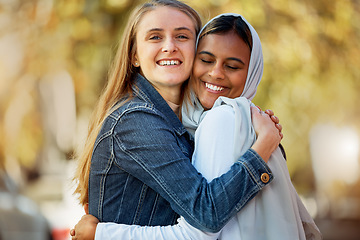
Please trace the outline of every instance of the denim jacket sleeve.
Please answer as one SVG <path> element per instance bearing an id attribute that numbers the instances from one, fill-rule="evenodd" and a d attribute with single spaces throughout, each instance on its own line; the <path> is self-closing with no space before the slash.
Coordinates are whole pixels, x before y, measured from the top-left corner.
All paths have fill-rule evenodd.
<path id="1" fill-rule="evenodd" d="M 157 192 L 170 203 L 174 211 L 181 215 L 193 226 L 203 231 L 216 232 L 220 230 L 230 218 L 234 215 L 267 184 L 272 180 L 271 172 L 259 155 L 254 150 L 248 150 L 231 168 L 228 172 L 208 183 L 206 179 L 194 168 L 189 157 L 185 156 L 178 144 L 179 137 L 162 115 L 153 108 L 145 106 L 138 106 L 123 113 L 117 123 L 112 134 L 114 139 L 113 153 L 115 156 L 116 162 L 122 169 L 135 176 Z M 267 183 L 263 183 L 260 179 L 262 173 L 268 173 L 271 180 Z"/>

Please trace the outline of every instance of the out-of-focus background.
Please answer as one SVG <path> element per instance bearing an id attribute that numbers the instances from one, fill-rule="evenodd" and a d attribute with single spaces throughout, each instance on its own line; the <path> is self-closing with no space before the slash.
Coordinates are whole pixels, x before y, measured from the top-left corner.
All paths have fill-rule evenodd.
<path id="1" fill-rule="evenodd" d="M 72 194 L 74 187 L 71 181 L 77 163 L 73 159 L 73 152 L 84 143 L 89 117 L 107 77 L 107 71 L 123 27 L 132 8 L 143 1 L 129 0 L 0 0 L 0 236 L 0 240 L 25 239 L 69 239 L 68 231 L 81 217 L 83 211 Z M 326 240 L 346 240 L 359 239 L 360 227 L 359 129 L 360 125 L 360 2 L 356 0 L 270 0 L 243 0 L 188 0 L 188 4 L 196 9 L 206 21 L 219 13 L 234 12 L 242 14 L 257 30 L 262 41 L 265 64 L 264 76 L 254 102 L 263 108 L 273 109 L 282 122 L 285 137 L 282 142 L 287 152 L 289 170 L 294 184 L 311 214 L 315 219 Z"/>

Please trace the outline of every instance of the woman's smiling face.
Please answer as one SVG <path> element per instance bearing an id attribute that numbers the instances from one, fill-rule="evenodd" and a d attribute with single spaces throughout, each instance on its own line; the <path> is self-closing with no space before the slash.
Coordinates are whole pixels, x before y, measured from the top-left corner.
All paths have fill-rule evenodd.
<path id="1" fill-rule="evenodd" d="M 209 34 L 203 37 L 199 43 L 193 69 L 192 80 L 192 85 L 197 96 L 202 105 L 206 109 L 210 109 L 219 96 L 223 96 L 231 98 L 239 97 L 242 93 L 246 82 L 251 51 L 248 45 L 234 32 L 230 31 L 231 32 L 216 34 Z"/>
<path id="2" fill-rule="evenodd" d="M 158 90 L 163 88 L 167 89 L 172 87 L 179 88 L 182 83 L 189 78 L 193 64 L 195 53 L 195 41 L 196 37 L 195 24 L 191 18 L 183 12 L 172 7 L 162 6 L 154 9 L 145 14 L 139 24 L 136 39 L 137 46 L 135 58 L 139 65 L 143 74 Z"/>

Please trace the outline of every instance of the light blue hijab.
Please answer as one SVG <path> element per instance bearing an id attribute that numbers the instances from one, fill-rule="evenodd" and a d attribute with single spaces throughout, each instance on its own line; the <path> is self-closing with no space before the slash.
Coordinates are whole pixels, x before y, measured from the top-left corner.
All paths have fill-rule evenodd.
<path id="1" fill-rule="evenodd" d="M 240 97 L 244 97 L 249 100 L 253 99 L 255 95 L 263 73 L 263 60 L 262 49 L 260 39 L 256 31 L 240 14 L 230 13 L 226 13 L 217 16 L 212 19 L 207 23 L 204 26 L 201 30 L 198 36 L 200 36 L 209 23 L 218 18 L 225 16 L 229 16 L 240 17 L 247 25 L 251 32 L 253 45 L 251 53 L 249 66 L 248 73 L 244 89 Z M 190 97 L 192 104 L 188 102 L 188 103 L 183 104 L 182 111 L 182 121 L 184 125 L 188 130 L 192 134 L 193 134 L 204 116 L 203 117 L 204 110 L 193 91 L 191 91 Z M 200 40 L 198 37 L 196 44 L 196 48 Z"/>

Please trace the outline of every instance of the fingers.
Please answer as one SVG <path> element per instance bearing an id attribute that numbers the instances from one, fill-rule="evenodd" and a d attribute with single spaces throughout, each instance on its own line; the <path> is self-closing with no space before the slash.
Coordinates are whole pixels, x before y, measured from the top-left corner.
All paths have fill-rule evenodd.
<path id="1" fill-rule="evenodd" d="M 275 124 L 279 124 L 280 121 L 278 117 L 274 115 L 274 112 L 272 110 L 268 109 L 263 112 L 259 106 L 256 106 L 259 110 L 261 113 L 266 113 L 271 119 Z"/>
<path id="2" fill-rule="evenodd" d="M 278 124 L 279 122 L 279 118 L 274 115 L 271 116 L 269 115 L 272 120 L 275 124 Z"/>
<path id="3" fill-rule="evenodd" d="M 270 116 L 271 120 L 273 121 L 275 125 L 278 130 L 282 140 L 283 136 L 282 131 L 282 125 L 279 123 L 280 121 L 278 117 L 274 115 L 274 112 L 270 109 L 265 110 L 265 112 L 262 112 L 260 107 L 258 106 L 256 106 L 259 110 L 261 114 L 264 113 L 265 113 Z"/>
<path id="4" fill-rule="evenodd" d="M 274 123 L 277 124 L 279 123 L 279 118 L 275 116 L 273 111 L 269 109 L 268 109 L 264 112 L 267 114 L 268 114 Z"/>
<path id="5" fill-rule="evenodd" d="M 270 116 L 273 116 L 274 114 L 274 112 L 272 110 L 268 109 L 264 112 L 266 113 Z"/>
<path id="6" fill-rule="evenodd" d="M 279 123 L 279 121 L 278 117 L 275 116 L 273 111 L 270 109 L 265 110 L 265 113 L 268 114 L 274 123 L 277 124 Z M 257 107 L 261 112 L 261 109 L 258 105 Z"/>
<path id="7" fill-rule="evenodd" d="M 75 229 L 71 229 L 70 232 L 71 238 L 72 240 L 76 240 L 78 238 L 76 237 L 75 236 Z"/>
<path id="8" fill-rule="evenodd" d="M 278 123 L 276 124 L 275 125 L 279 132 L 279 134 L 281 138 L 282 139 L 283 139 L 282 126 L 282 125 Z"/>
<path id="9" fill-rule="evenodd" d="M 262 110 L 258 107 L 251 107 L 252 116 L 256 117 L 257 116 L 261 115 L 261 116 L 265 114 L 265 112 L 261 111 Z M 267 113 L 266 116 L 268 116 Z"/>

